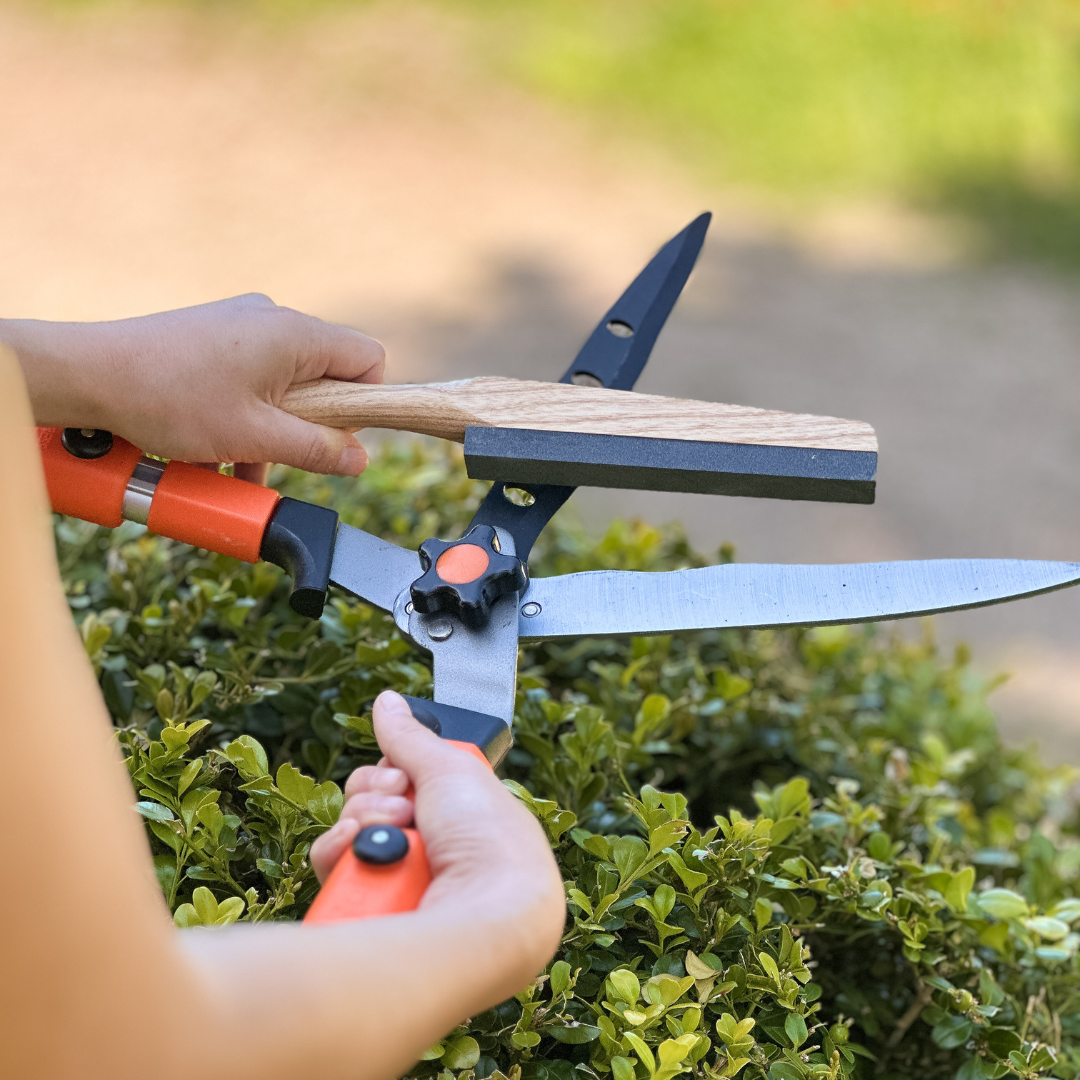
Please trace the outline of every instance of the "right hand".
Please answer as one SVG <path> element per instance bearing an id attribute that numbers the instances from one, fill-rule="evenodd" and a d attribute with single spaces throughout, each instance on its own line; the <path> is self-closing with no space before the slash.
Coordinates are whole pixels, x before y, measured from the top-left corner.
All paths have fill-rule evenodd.
<path id="1" fill-rule="evenodd" d="M 507 966 L 520 965 L 523 985 L 545 966 L 559 944 L 566 916 L 562 879 L 540 823 L 483 763 L 440 739 L 414 719 L 403 697 L 387 690 L 374 703 L 374 724 L 378 741 L 386 756 L 378 765 L 356 769 L 344 788 L 347 800 L 338 823 L 314 843 L 309 857 L 320 881 L 324 881 L 360 829 L 372 824 L 415 825 L 423 837 L 433 879 L 419 907 L 425 911 L 441 906 L 470 910 L 477 920 L 489 922 L 491 933 L 508 935 L 504 955 Z M 415 804 L 404 795 L 411 780 L 415 791 Z"/>

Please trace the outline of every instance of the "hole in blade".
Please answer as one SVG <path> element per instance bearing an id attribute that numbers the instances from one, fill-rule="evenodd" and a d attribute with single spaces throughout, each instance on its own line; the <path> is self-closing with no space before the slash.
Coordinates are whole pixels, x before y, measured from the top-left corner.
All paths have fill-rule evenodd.
<path id="1" fill-rule="evenodd" d="M 571 382 L 575 385 L 581 386 L 598 387 L 602 388 L 603 384 L 601 380 L 591 373 L 582 371 L 583 372 L 575 372 L 571 377 Z"/>
<path id="2" fill-rule="evenodd" d="M 616 337 L 625 338 L 633 337 L 634 329 L 627 323 L 621 320 L 610 320 L 606 325 L 607 330 Z"/>
<path id="3" fill-rule="evenodd" d="M 526 507 L 533 505 L 535 501 L 535 496 L 530 492 L 524 488 L 504 485 L 503 490 L 504 497 L 511 503 L 517 506 Z"/>

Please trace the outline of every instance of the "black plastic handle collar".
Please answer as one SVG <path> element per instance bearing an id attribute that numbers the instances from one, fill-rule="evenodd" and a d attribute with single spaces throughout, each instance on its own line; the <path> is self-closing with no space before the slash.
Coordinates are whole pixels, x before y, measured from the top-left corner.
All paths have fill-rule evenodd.
<path id="1" fill-rule="evenodd" d="M 292 591 L 289 602 L 293 610 L 307 618 L 320 618 L 325 605 L 339 517 L 334 510 L 283 496 L 278 504 L 264 534 L 259 557 L 281 567 L 292 579 Z"/>

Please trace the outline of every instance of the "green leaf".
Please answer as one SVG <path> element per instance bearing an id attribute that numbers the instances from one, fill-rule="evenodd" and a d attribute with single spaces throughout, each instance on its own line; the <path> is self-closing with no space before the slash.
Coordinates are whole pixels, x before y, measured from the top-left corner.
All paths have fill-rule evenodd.
<path id="1" fill-rule="evenodd" d="M 1024 925 L 1042 938 L 1049 941 L 1061 941 L 1069 932 L 1069 927 L 1067 923 L 1055 918 L 1047 916 L 1040 916 L 1024 920 Z"/>
<path id="2" fill-rule="evenodd" d="M 683 860 L 683 856 L 672 850 L 667 857 L 667 862 L 673 868 L 680 879 L 690 892 L 696 891 L 708 882 L 708 874 L 699 874 L 698 870 L 691 870 Z"/>
<path id="3" fill-rule="evenodd" d="M 620 876 L 620 883 L 625 884 L 634 879 L 636 872 L 645 861 L 648 856 L 648 850 L 643 840 L 637 837 L 623 836 L 611 841 L 612 857 Z"/>
<path id="4" fill-rule="evenodd" d="M 553 963 L 550 974 L 550 984 L 553 995 L 558 995 L 563 993 L 569 988 L 571 971 L 570 966 L 566 961 L 561 960 Z"/>
<path id="5" fill-rule="evenodd" d="M 178 783 L 178 794 L 182 796 L 198 777 L 201 771 L 203 763 L 203 758 L 196 758 L 189 763 L 185 768 L 182 773 Z"/>
<path id="6" fill-rule="evenodd" d="M 608 981 L 616 998 L 628 1004 L 632 1005 L 638 1001 L 640 994 L 640 983 L 636 975 L 627 968 L 614 970 L 608 976 Z"/>
<path id="7" fill-rule="evenodd" d="M 661 922 L 665 920 L 674 907 L 676 896 L 675 890 L 670 886 L 665 884 L 657 887 L 652 898 L 655 912 Z"/>
<path id="8" fill-rule="evenodd" d="M 770 1080 L 804 1080 L 804 1074 L 802 1070 L 787 1062 L 776 1062 L 770 1066 L 768 1075 Z"/>
<path id="9" fill-rule="evenodd" d="M 267 756 L 261 745 L 255 739 L 248 735 L 242 735 L 226 747 L 225 753 L 229 760 L 245 780 L 249 780 L 268 775 L 268 763 Z"/>
<path id="10" fill-rule="evenodd" d="M 624 1044 L 631 1047 L 641 1062 L 648 1070 L 651 1075 L 656 1071 L 656 1062 L 650 1049 L 641 1037 L 633 1032 L 626 1032 L 623 1036 Z"/>
<path id="11" fill-rule="evenodd" d="M 977 902 L 980 908 L 990 916 L 1001 919 L 1017 919 L 1027 915 L 1030 907 L 1022 896 L 1010 890 L 1002 888 L 994 888 L 979 894 Z"/>
<path id="12" fill-rule="evenodd" d="M 808 1033 L 804 1018 L 799 1013 L 788 1013 L 784 1023 L 784 1029 L 793 1047 L 797 1049 L 808 1039 Z"/>
<path id="13" fill-rule="evenodd" d="M 933 1027 L 931 1034 L 933 1041 L 943 1049 L 953 1049 L 964 1045 L 972 1036 L 974 1029 L 973 1023 L 964 1016 L 953 1015 L 948 1017 L 945 1021 Z"/>
<path id="14" fill-rule="evenodd" d="M 451 1069 L 464 1069 L 471 1068 L 477 1064 L 480 1056 L 479 1045 L 475 1039 L 467 1035 L 460 1035 L 447 1040 L 444 1052 L 440 1060 L 442 1064 Z"/>
<path id="15" fill-rule="evenodd" d="M 276 786 L 283 796 L 291 802 L 305 808 L 315 792 L 315 781 L 287 762 L 280 766 L 275 779 Z"/>
<path id="16" fill-rule="evenodd" d="M 892 842 L 889 836 L 883 832 L 876 832 L 871 834 L 867 842 L 867 849 L 871 857 L 880 862 L 887 862 L 892 856 Z"/>
<path id="17" fill-rule="evenodd" d="M 207 887 L 199 887 L 194 890 L 192 902 L 202 925 L 213 925 L 216 921 L 218 915 L 219 905 L 212 892 Z"/>
<path id="18" fill-rule="evenodd" d="M 1022 1046 L 1022 1041 L 1018 1034 L 1010 1028 L 990 1028 L 986 1033 L 986 1040 L 987 1046 L 991 1053 L 999 1059 L 1006 1059 L 1012 1051 L 1019 1051 Z"/>
<path id="19" fill-rule="evenodd" d="M 614 1080 L 635 1080 L 636 1076 L 635 1070 L 631 1061 L 627 1058 L 617 1055 L 610 1060 L 610 1066 L 613 1074 Z"/>
<path id="20" fill-rule="evenodd" d="M 151 801 L 140 801 L 135 804 L 135 808 L 139 814 L 148 820 L 162 822 L 171 821 L 175 819 L 173 812 L 166 807 Z"/>
<path id="21" fill-rule="evenodd" d="M 759 931 L 768 926 L 772 919 L 773 912 L 771 903 L 762 897 L 755 901 L 754 910 L 756 924 Z"/>
<path id="22" fill-rule="evenodd" d="M 961 871 L 952 875 L 950 882 L 944 893 L 946 902 L 956 911 L 962 912 L 966 909 L 968 896 L 975 881 L 975 871 L 973 867 L 967 867 Z"/>
<path id="23" fill-rule="evenodd" d="M 1080 898 L 1069 898 L 1058 903 L 1051 908 L 1048 914 L 1053 917 L 1067 923 L 1071 924 L 1080 918 Z"/>
<path id="24" fill-rule="evenodd" d="M 598 1038 L 600 1034 L 600 1028 L 580 1023 L 571 1023 L 563 1025 L 553 1025 L 545 1029 L 545 1033 L 550 1035 L 561 1043 L 576 1045 L 591 1042 Z"/>

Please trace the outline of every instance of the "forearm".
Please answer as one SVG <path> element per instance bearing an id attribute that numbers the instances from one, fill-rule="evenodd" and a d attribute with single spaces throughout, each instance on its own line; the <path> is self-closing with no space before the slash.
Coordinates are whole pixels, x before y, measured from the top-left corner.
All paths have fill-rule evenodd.
<path id="1" fill-rule="evenodd" d="M 70 323 L 35 320 L 0 320 L 0 343 L 10 346 L 17 356 L 25 379 L 35 421 L 39 426 L 92 427 L 108 428 L 112 422 L 108 389 L 123 381 L 131 362 L 130 350 L 121 323 Z"/>
<path id="2" fill-rule="evenodd" d="M 463 1020 L 511 996 L 535 976 L 536 950 L 520 947 L 533 913 L 520 900 L 509 910 L 504 898 L 478 894 L 468 908 L 447 906 L 384 919 L 315 927 L 280 924 L 191 931 L 181 935 L 184 949 L 228 1025 L 246 1033 L 221 1075 L 232 1079 L 309 1074 L 328 1080 L 392 1080 L 406 1071 L 431 1046 Z M 288 993 L 267 995 L 262 990 L 271 984 L 286 985 Z"/>

